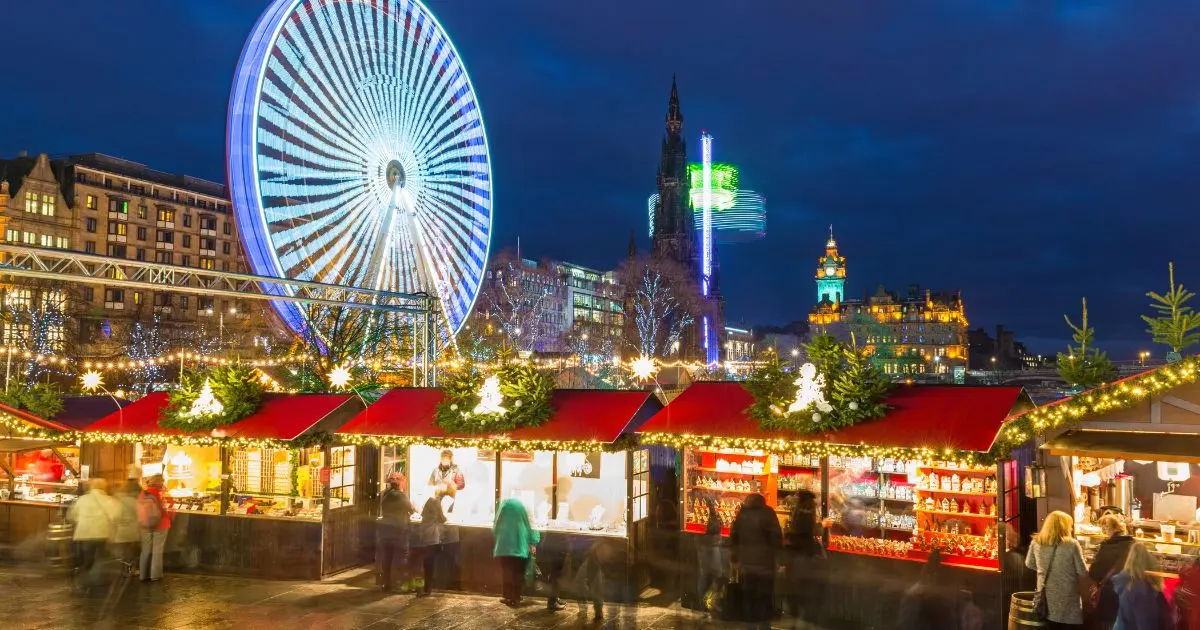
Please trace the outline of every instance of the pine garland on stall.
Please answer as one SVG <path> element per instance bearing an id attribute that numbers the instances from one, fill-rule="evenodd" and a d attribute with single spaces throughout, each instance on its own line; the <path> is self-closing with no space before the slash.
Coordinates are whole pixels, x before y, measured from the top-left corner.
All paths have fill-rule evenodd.
<path id="1" fill-rule="evenodd" d="M 179 385 L 170 391 L 168 404 L 162 411 L 159 422 L 160 427 L 193 432 L 206 432 L 244 419 L 258 410 L 264 390 L 263 385 L 255 375 L 253 368 L 243 364 L 231 364 L 206 371 L 184 372 Z M 192 415 L 193 405 L 201 395 L 205 384 L 209 386 L 213 396 L 222 406 L 221 412 L 216 414 Z"/>
<path id="2" fill-rule="evenodd" d="M 503 402 L 504 413 L 475 413 L 482 401 L 480 394 L 488 378 L 471 365 L 451 375 L 443 385 L 445 397 L 436 410 L 435 423 L 450 434 L 492 434 L 524 427 L 539 426 L 551 416 L 550 398 L 555 388 L 554 380 L 531 365 L 513 362 L 504 364 L 493 376 L 497 377 Z"/>

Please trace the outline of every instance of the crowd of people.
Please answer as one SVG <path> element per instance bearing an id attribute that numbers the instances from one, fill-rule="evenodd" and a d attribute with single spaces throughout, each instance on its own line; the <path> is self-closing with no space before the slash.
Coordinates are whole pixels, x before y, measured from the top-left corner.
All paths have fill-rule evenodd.
<path id="1" fill-rule="evenodd" d="M 1056 511 L 1050 513 L 1030 545 L 1025 564 L 1037 573 L 1037 591 L 1046 604 L 1045 626 L 1052 629 L 1085 628 L 1092 630 L 1195 630 L 1200 628 L 1200 608 L 1195 596 L 1200 590 L 1200 563 L 1184 568 L 1172 602 L 1168 600 L 1157 561 L 1148 547 L 1128 534 L 1124 521 L 1117 515 L 1106 515 L 1098 521 L 1106 536 L 1099 546 L 1091 566 L 1085 566 L 1081 547 L 1072 534 L 1073 521 L 1067 513 Z"/>
<path id="2" fill-rule="evenodd" d="M 98 478 L 86 481 L 86 492 L 71 504 L 67 512 L 67 520 L 73 527 L 72 539 L 74 548 L 76 587 L 82 591 L 91 591 L 120 571 L 139 576 L 145 583 L 162 579 L 164 546 L 173 515 L 164 509 L 162 500 L 163 478 L 156 475 L 147 480 L 145 487 L 136 479 L 130 479 L 110 494 L 107 480 Z"/>
<path id="3" fill-rule="evenodd" d="M 404 491 L 405 477 L 393 472 L 387 479 L 387 487 L 380 499 L 380 516 L 378 524 L 380 586 L 385 593 L 395 592 L 397 582 L 411 585 L 410 590 L 418 597 L 429 596 L 435 583 L 437 560 L 447 547 L 458 543 L 458 528 L 448 524 L 445 507 L 463 482 L 451 476 L 433 478 L 434 490 L 419 511 Z M 517 499 L 506 499 L 499 504 L 493 527 L 493 554 L 501 570 L 502 603 L 511 607 L 523 607 L 523 592 L 526 586 L 540 577 L 547 587 L 546 609 L 553 612 L 565 608 L 558 595 L 566 561 L 572 550 L 563 536 L 544 537 L 533 526 L 525 505 Z M 583 591 L 591 602 L 595 619 L 603 619 L 603 549 L 594 549 L 585 554 L 577 574 Z M 414 522 L 413 516 L 419 513 L 421 517 Z"/>

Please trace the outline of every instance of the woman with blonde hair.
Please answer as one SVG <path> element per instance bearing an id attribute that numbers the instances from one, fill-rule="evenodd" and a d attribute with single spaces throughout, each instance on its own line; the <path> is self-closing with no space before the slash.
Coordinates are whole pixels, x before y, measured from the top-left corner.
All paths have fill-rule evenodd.
<path id="1" fill-rule="evenodd" d="M 1055 510 L 1048 515 L 1039 532 L 1033 539 L 1026 558 L 1026 567 L 1037 571 L 1037 588 L 1042 594 L 1047 606 L 1046 628 L 1082 628 L 1083 614 L 1080 593 L 1081 584 L 1090 583 L 1079 544 L 1072 536 L 1073 522 L 1069 514 Z"/>
<path id="2" fill-rule="evenodd" d="M 1163 593 L 1163 582 L 1161 578 L 1150 573 L 1158 569 L 1157 562 L 1143 544 L 1135 543 L 1131 548 L 1123 571 L 1113 577 L 1112 582 L 1118 597 L 1118 614 L 1113 630 L 1159 630 L 1168 606 Z"/>

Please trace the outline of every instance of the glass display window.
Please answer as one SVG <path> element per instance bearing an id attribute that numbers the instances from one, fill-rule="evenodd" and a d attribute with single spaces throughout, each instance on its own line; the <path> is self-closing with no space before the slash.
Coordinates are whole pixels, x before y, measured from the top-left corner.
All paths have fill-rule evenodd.
<path id="1" fill-rule="evenodd" d="M 631 484 L 633 501 L 632 506 L 632 519 L 635 523 L 649 516 L 650 470 L 650 457 L 648 449 L 640 449 L 631 453 L 633 459 L 631 468 L 632 480 Z"/>
<path id="2" fill-rule="evenodd" d="M 551 528 L 617 535 L 625 535 L 627 528 L 627 452 L 590 452 L 584 453 L 559 452 L 557 457 L 556 504 Z"/>
<path id="3" fill-rule="evenodd" d="M 330 457 L 331 461 L 329 486 L 330 504 L 331 509 L 350 506 L 354 504 L 355 494 L 356 469 L 355 462 L 357 450 L 355 446 L 337 446 L 330 449 Z"/>
<path id="4" fill-rule="evenodd" d="M 835 533 L 859 537 L 876 538 L 887 542 L 881 545 L 892 551 L 907 547 L 917 526 L 915 485 L 911 479 L 916 469 L 914 463 L 893 458 L 849 457 L 831 456 L 829 460 L 829 516 L 835 522 Z"/>
<path id="5" fill-rule="evenodd" d="M 447 519 L 450 524 L 492 526 L 496 507 L 496 456 L 494 452 L 468 447 L 442 449 L 424 445 L 414 445 L 409 448 L 409 459 L 411 474 L 409 482 L 409 494 L 414 505 L 419 509 L 435 492 L 437 487 L 454 488 L 448 492 L 444 505 Z"/>
<path id="6" fill-rule="evenodd" d="M 517 499 L 524 505 L 534 523 L 547 522 L 553 518 L 555 491 L 554 463 L 555 453 L 548 451 L 535 452 L 504 452 L 500 454 L 501 476 L 501 486 L 500 499 Z"/>
<path id="7" fill-rule="evenodd" d="M 404 480 L 401 487 L 407 491 L 409 479 L 407 448 L 393 445 L 384 445 L 380 449 L 381 473 L 379 479 L 379 492 L 381 493 L 387 488 L 388 478 L 394 473 L 401 475 Z"/>

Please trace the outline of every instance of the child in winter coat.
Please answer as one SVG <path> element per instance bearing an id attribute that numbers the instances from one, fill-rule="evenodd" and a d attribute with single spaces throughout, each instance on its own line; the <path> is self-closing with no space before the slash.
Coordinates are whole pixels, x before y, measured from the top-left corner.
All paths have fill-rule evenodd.
<path id="1" fill-rule="evenodd" d="M 1125 568 L 1122 572 L 1113 576 L 1112 583 L 1118 599 L 1118 614 L 1113 630 L 1161 630 L 1169 612 L 1163 591 L 1162 579 L 1149 573 L 1157 570 L 1157 563 L 1143 544 L 1136 543 L 1131 546 Z"/>

